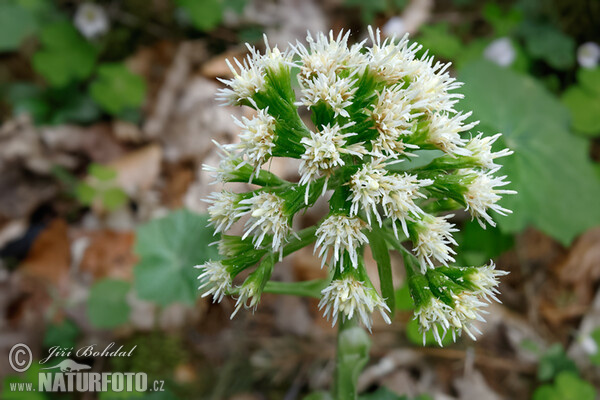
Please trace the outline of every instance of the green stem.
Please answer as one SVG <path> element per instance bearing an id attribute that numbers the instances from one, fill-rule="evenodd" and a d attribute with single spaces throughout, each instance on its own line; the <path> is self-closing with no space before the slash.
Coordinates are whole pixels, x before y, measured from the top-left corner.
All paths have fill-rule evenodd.
<path id="1" fill-rule="evenodd" d="M 320 299 L 321 295 L 321 291 L 328 285 L 329 281 L 328 279 L 318 279 L 316 280 L 297 282 L 287 282 L 269 281 L 264 288 L 264 292 L 276 294 L 291 295 L 309 297 Z"/>
<path id="2" fill-rule="evenodd" d="M 316 225 L 302 230 L 297 233 L 297 237 L 293 237 L 283 248 L 283 257 L 285 257 L 315 241 L 316 239 L 315 234 L 317 229 Z"/>
<path id="3" fill-rule="evenodd" d="M 333 396 L 335 400 L 357 400 L 357 384 L 360 373 L 368 361 L 371 342 L 369 335 L 360 327 L 356 325 L 355 319 L 347 320 L 341 316 L 338 321 L 338 327 L 336 363 L 336 367 L 334 375 Z"/>

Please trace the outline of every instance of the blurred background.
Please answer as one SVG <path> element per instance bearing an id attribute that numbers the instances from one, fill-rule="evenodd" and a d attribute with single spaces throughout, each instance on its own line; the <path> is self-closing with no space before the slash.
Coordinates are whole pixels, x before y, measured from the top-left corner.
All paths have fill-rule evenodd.
<path id="1" fill-rule="evenodd" d="M 218 163 L 211 140 L 231 142 L 238 129 L 229 115 L 243 116 L 250 111 L 216 105 L 217 78 L 231 77 L 224 59 L 246 55 L 245 41 L 262 47 L 262 33 L 281 48 L 305 38 L 307 32 L 352 29 L 351 41 L 363 40 L 369 23 L 382 29 L 385 35 L 408 33 L 439 59 L 453 62 L 452 73 L 464 82 L 462 109 L 473 111 L 483 133 L 504 132 L 503 141 L 516 153 L 504 161 L 511 189 L 519 191 L 502 205 L 515 211 L 510 217 L 498 218 L 498 228 L 484 230 L 464 215 L 454 217 L 461 228 L 457 264 L 480 265 L 494 258 L 501 269 L 510 271 L 501 286 L 503 304 L 491 306 L 478 342 L 463 339 L 439 349 L 430 338 L 424 348 L 411 314 L 412 302 L 404 285 L 401 261 L 394 255 L 397 312 L 393 326 L 376 320 L 370 361 L 358 383 L 364 399 L 555 399 L 594 400 L 600 391 L 600 67 L 600 2 L 593 0 L 321 0 L 122 0 L 87 2 L 60 0 L 0 0 L 0 373 L 3 399 L 132 399 L 116 393 L 73 395 L 10 392 L 9 383 L 26 381 L 36 369 L 18 375 L 9 367 L 8 352 L 15 343 L 28 343 L 35 361 L 45 357 L 53 346 L 80 348 L 91 344 L 137 346 L 131 357 L 77 358 L 97 371 L 136 371 L 164 381 L 166 391 L 134 398 L 236 400 L 299 399 L 330 386 L 336 333 L 317 309 L 317 300 L 265 294 L 256 313 L 244 312 L 229 320 L 234 303 L 228 298 L 218 305 L 198 296 L 195 265 L 217 256 L 202 200 L 216 188 L 200 166 Z M 279 263 L 274 277 L 284 281 L 316 279 L 325 274 L 310 248 Z M 297 179 L 297 167 L 274 161 L 272 170 L 289 179 Z M 324 211 L 316 207 L 299 224 L 315 223 Z"/>

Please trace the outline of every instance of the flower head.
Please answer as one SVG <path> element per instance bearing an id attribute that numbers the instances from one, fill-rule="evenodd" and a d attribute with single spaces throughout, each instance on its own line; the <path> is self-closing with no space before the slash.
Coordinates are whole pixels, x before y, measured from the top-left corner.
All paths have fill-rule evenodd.
<path id="1" fill-rule="evenodd" d="M 472 268 L 466 277 L 469 281 L 469 282 L 475 286 L 477 294 L 489 301 L 490 298 L 498 302 L 500 302 L 496 296 L 499 292 L 497 288 L 499 281 L 499 277 L 507 275 L 508 271 L 497 270 L 493 261 L 488 264 L 477 268 Z"/>
<path id="2" fill-rule="evenodd" d="M 241 151 L 241 155 L 245 155 L 251 165 L 257 170 L 272 156 L 272 151 L 274 147 L 275 127 L 275 118 L 269 115 L 266 110 L 259 110 L 254 118 L 250 119 L 243 117 L 241 122 L 234 117 L 235 122 L 243 131 L 239 134 L 240 142 L 229 146 L 233 149 Z"/>
<path id="3" fill-rule="evenodd" d="M 463 196 L 467 206 L 466 210 L 470 212 L 473 218 L 476 218 L 480 225 L 485 229 L 485 222 L 495 227 L 495 223 L 488 213 L 489 208 L 501 215 L 506 215 L 512 213 L 512 211 L 501 206 L 497 202 L 502 199 L 501 194 L 516 194 L 515 190 L 497 189 L 495 187 L 502 187 L 508 185 L 510 182 L 504 180 L 507 176 L 498 177 L 494 177 L 490 172 L 486 173 L 472 170 L 466 173 L 466 175 L 473 174 L 474 178 L 472 180 Z"/>
<path id="4" fill-rule="evenodd" d="M 468 142 L 465 147 L 477 161 L 480 166 L 489 170 L 492 172 L 496 171 L 502 167 L 493 161 L 497 158 L 504 157 L 513 154 L 513 152 L 507 148 L 505 148 L 497 152 L 492 152 L 492 145 L 503 135 L 499 133 L 495 135 L 484 137 L 482 133 L 480 133 Z"/>
<path id="5" fill-rule="evenodd" d="M 209 224 L 215 227 L 215 234 L 226 231 L 239 219 L 238 210 L 240 198 L 238 194 L 225 190 L 224 191 L 212 193 L 206 201 L 212 204 L 212 205 L 208 207 L 209 219 Z"/>
<path id="6" fill-rule="evenodd" d="M 322 291 L 322 297 L 319 304 L 319 309 L 325 308 L 324 315 L 329 321 L 330 316 L 334 326 L 340 316 L 350 320 L 356 314 L 363 325 L 370 330 L 372 325 L 372 315 L 374 311 L 378 311 L 386 322 L 390 325 L 391 321 L 388 315 L 390 311 L 388 307 L 383 300 L 371 286 L 359 280 L 351 275 L 347 275 L 346 277 L 334 280 Z"/>
<path id="7" fill-rule="evenodd" d="M 435 146 L 439 149 L 450 155 L 460 155 L 467 156 L 472 155 L 470 151 L 464 147 L 467 141 L 460 136 L 460 133 L 469 130 L 478 124 L 478 121 L 464 125 L 463 121 L 473 113 L 469 112 L 465 114 L 459 113 L 450 117 L 447 113 L 437 113 L 431 116 L 428 135 L 426 142 Z"/>
<path id="8" fill-rule="evenodd" d="M 223 298 L 232 288 L 232 277 L 227 267 L 221 261 L 209 261 L 202 265 L 198 265 L 193 268 L 201 269 L 201 273 L 197 278 L 202 281 L 199 290 L 203 291 L 202 297 L 205 297 L 209 295 L 213 295 L 213 302 L 220 302 Z"/>
<path id="9" fill-rule="evenodd" d="M 252 197 L 238 202 L 244 209 L 237 215 L 241 216 L 247 213 L 251 216 L 245 224 L 246 230 L 242 238 L 243 240 L 250 235 L 254 235 L 253 242 L 256 248 L 261 246 L 266 235 L 271 235 L 272 247 L 273 251 L 281 252 L 284 241 L 291 230 L 291 228 L 288 223 L 288 216 L 284 213 L 285 200 L 273 193 L 262 192 Z"/>
<path id="10" fill-rule="evenodd" d="M 446 265 L 448 261 L 454 261 L 452 255 L 457 253 L 449 246 L 458 244 L 452 236 L 452 232 L 458 231 L 453 224 L 446 220 L 454 215 L 447 215 L 440 217 L 435 217 L 428 214 L 424 214 L 422 220 L 414 223 L 414 230 L 416 233 L 415 247 L 414 249 L 420 262 L 422 272 L 424 273 L 428 268 L 434 268 L 434 260 Z"/>
<path id="11" fill-rule="evenodd" d="M 335 116 L 342 115 L 340 116 L 349 117 L 348 112 L 344 109 L 352 104 L 352 99 L 357 89 L 355 85 L 357 80 L 350 77 L 342 78 L 335 75 L 326 75 L 319 72 L 315 78 L 301 82 L 302 97 L 298 105 L 303 105 L 309 108 L 322 102 L 328 105 L 333 109 Z"/>
<path id="12" fill-rule="evenodd" d="M 230 88 L 219 89 L 218 97 L 224 104 L 233 105 L 241 105 L 245 101 L 252 102 L 252 96 L 265 88 L 265 81 L 262 69 L 254 61 L 250 56 L 241 62 L 234 58 L 237 68 L 234 67 L 229 60 L 225 60 L 233 76 L 231 79 L 218 79 Z"/>
<path id="13" fill-rule="evenodd" d="M 343 269 L 344 263 L 344 255 L 347 251 L 352 266 L 357 269 L 358 263 L 358 254 L 357 249 L 368 241 L 367 237 L 361 231 L 368 228 L 368 225 L 358 217 L 351 217 L 343 215 L 332 215 L 322 222 L 316 232 L 317 240 L 315 246 L 315 252 L 317 247 L 321 247 L 319 254 L 322 260 L 322 266 L 326 263 L 329 256 L 329 250 L 333 249 L 333 259 L 335 263 L 339 263 L 341 269 Z"/>

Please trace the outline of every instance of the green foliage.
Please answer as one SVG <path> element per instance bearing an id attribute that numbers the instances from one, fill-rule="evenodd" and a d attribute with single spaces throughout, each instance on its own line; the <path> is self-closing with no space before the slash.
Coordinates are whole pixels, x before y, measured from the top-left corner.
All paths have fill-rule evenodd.
<path id="1" fill-rule="evenodd" d="M 562 100 L 571 113 L 572 121 L 572 125 L 575 130 L 590 136 L 597 136 L 600 132 L 600 68 L 594 69 L 580 69 L 577 73 L 578 84 L 567 89 L 563 95 Z"/>
<path id="2" fill-rule="evenodd" d="M 455 59 L 463 50 L 464 46 L 461 40 L 449 30 L 449 23 L 437 23 L 439 24 L 425 25 L 420 29 L 420 34 L 418 38 L 419 43 L 422 44 L 425 49 L 429 50 L 430 54 L 434 54 L 438 57 L 449 59 Z"/>
<path id="3" fill-rule="evenodd" d="M 345 0 L 345 4 L 350 7 L 360 7 L 360 14 L 362 21 L 365 25 L 372 24 L 377 14 L 386 13 L 390 14 L 403 9 L 407 2 L 407 0 Z"/>
<path id="4" fill-rule="evenodd" d="M 500 37 L 509 35 L 516 29 L 523 19 L 523 15 L 521 11 L 515 8 L 511 8 L 507 11 L 505 13 L 499 4 L 491 2 L 487 2 L 482 9 L 484 19 L 492 26 L 496 37 Z"/>
<path id="5" fill-rule="evenodd" d="M 33 15 L 27 10 L 15 2 L 11 2 L 4 0 L 0 5 L 0 53 L 17 49 L 23 40 L 37 31 L 37 24 Z"/>
<path id="6" fill-rule="evenodd" d="M 117 115 L 130 108 L 136 108 L 141 106 L 146 96 L 146 84 L 142 77 L 133 73 L 122 63 L 102 64 L 98 69 L 96 78 L 92 83 L 90 87 L 90 92 L 92 97 L 104 110 L 113 115 Z"/>
<path id="7" fill-rule="evenodd" d="M 127 302 L 126 297 L 130 289 L 130 284 L 124 281 L 113 279 L 102 279 L 94 284 L 91 289 L 87 304 L 87 312 L 91 323 L 98 328 L 114 328 L 127 322 L 130 314 L 130 308 Z"/>
<path id="8" fill-rule="evenodd" d="M 569 115 L 564 106 L 532 78 L 523 76 L 482 61 L 468 65 L 460 71 L 459 78 L 466 83 L 463 89 L 466 98 L 460 103 L 463 110 L 473 110 L 482 124 L 477 128 L 488 134 L 502 132 L 505 144 L 516 153 L 501 160 L 504 170 L 512 183 L 509 187 L 519 192 L 518 196 L 506 196 L 502 201 L 503 206 L 513 210 L 513 214 L 498 219 L 499 226 L 503 232 L 511 233 L 520 231 L 529 225 L 533 225 L 566 245 L 577 235 L 600 221 L 600 210 L 597 206 L 597 200 L 600 195 L 600 183 L 588 157 L 588 142 L 569 134 Z"/>
<path id="9" fill-rule="evenodd" d="M 402 311 L 408 311 L 414 309 L 414 302 L 410 294 L 410 290 L 408 284 L 404 283 L 400 288 L 395 291 L 395 308 Z"/>
<path id="10" fill-rule="evenodd" d="M 523 24 L 520 28 L 520 35 L 524 38 L 527 51 L 532 57 L 544 60 L 547 64 L 556 69 L 563 70 L 567 69 L 573 66 L 575 62 L 575 43 L 574 39 L 568 36 L 550 24 L 546 24 L 531 22 Z"/>
<path id="11" fill-rule="evenodd" d="M 68 22 L 59 22 L 45 26 L 40 33 L 40 38 L 43 48 L 35 53 L 33 57 L 33 68 L 46 79 L 50 85 L 60 87 L 64 86 L 71 82 L 80 81 L 89 77 L 93 70 L 96 61 L 97 53 L 96 49 L 78 33 L 74 27 Z"/>
<path id="12" fill-rule="evenodd" d="M 117 176 L 117 172 L 113 169 L 96 163 L 91 163 L 88 168 L 89 178 L 85 181 L 80 182 L 75 186 L 74 191 L 75 196 L 80 203 L 84 205 L 89 206 L 96 203 L 102 206 L 106 211 L 114 211 L 124 205 L 128 201 L 128 196 L 120 187 L 116 186 L 115 180 Z"/>
<path id="13" fill-rule="evenodd" d="M 599 366 L 600 366 L 600 349 L 600 336 L 600 328 L 597 328 L 592 332 L 590 336 L 591 338 L 594 342 L 596 346 L 596 351 L 595 353 L 590 355 L 590 360 L 594 365 Z"/>
<path id="14" fill-rule="evenodd" d="M 188 14 L 195 28 L 202 31 L 208 31 L 218 26 L 222 20 L 223 8 L 221 2 L 218 0 L 204 0 L 200 1 L 194 0 L 177 0 L 177 4 Z"/>
<path id="15" fill-rule="evenodd" d="M 566 354 L 562 346 L 558 343 L 553 345 L 544 353 L 540 359 L 538 367 L 538 379 L 541 381 L 548 381 L 553 379 L 562 372 L 568 372 L 578 374 L 577 368 L 575 364 Z"/>
<path id="16" fill-rule="evenodd" d="M 373 257 L 377 264 L 382 296 L 390 310 L 390 315 L 393 316 L 395 308 L 395 295 L 394 291 L 390 256 L 386 241 L 383 234 L 381 232 L 381 228 L 377 225 L 373 223 L 371 231 L 366 233 L 370 246 Z"/>
<path id="17" fill-rule="evenodd" d="M 578 376 L 578 375 L 568 371 L 564 371 L 559 373 L 555 380 L 554 384 L 549 384 L 543 385 L 535 390 L 533 397 L 533 400 L 594 400 L 596 395 L 596 391 L 592 385 Z"/>
<path id="18" fill-rule="evenodd" d="M 488 227 L 484 230 L 476 221 L 470 221 L 465 223 L 461 230 L 460 235 L 455 235 L 459 245 L 457 252 L 457 264 L 467 266 L 482 265 L 497 257 L 511 248 L 514 244 L 514 239 L 512 235 L 504 234 L 496 227 Z"/>
<path id="19" fill-rule="evenodd" d="M 432 398 L 427 395 L 419 395 L 415 397 L 409 397 L 405 395 L 400 396 L 395 394 L 395 393 L 384 387 L 380 387 L 377 391 L 370 393 L 361 395 L 359 400 L 431 400 Z"/>
<path id="20" fill-rule="evenodd" d="M 79 329 L 75 323 L 68 319 L 66 319 L 56 324 L 51 324 L 47 327 L 44 335 L 43 344 L 44 347 L 49 348 L 55 346 L 59 346 L 64 348 L 73 347 L 75 344 L 76 340 L 80 333 Z"/>
<path id="21" fill-rule="evenodd" d="M 194 214 L 185 210 L 178 210 L 163 218 L 152 221 L 138 228 L 135 248 L 135 252 L 139 255 L 140 261 L 134 270 L 135 280 L 135 289 L 140 298 L 152 301 L 164 306 L 177 301 L 192 305 L 198 296 L 197 287 L 202 283 L 196 279 L 199 274 L 192 266 L 201 264 L 205 261 L 218 258 L 218 251 L 216 246 L 209 247 L 209 243 L 216 240 L 213 236 L 213 230 L 207 226 L 208 220 L 207 216 Z"/>
<path id="22" fill-rule="evenodd" d="M 337 365 L 335 378 L 334 397 L 336 399 L 352 400 L 357 398 L 357 390 L 356 385 L 359 376 L 362 370 L 368 361 L 371 342 L 369 335 L 362 328 L 355 326 L 348 326 L 351 322 L 339 320 L 338 324 L 345 324 L 346 326 L 340 328 L 338 336 Z"/>

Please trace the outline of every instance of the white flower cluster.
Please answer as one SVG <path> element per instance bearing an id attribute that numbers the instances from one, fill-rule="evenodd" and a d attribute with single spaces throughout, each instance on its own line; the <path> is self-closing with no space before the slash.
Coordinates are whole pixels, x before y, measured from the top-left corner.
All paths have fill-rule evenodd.
<path id="1" fill-rule="evenodd" d="M 249 193 L 234 193 L 226 190 L 209 196 L 210 223 L 217 233 L 224 233 L 242 218 L 247 218 L 239 242 L 249 244 L 251 251 L 235 250 L 249 247 L 223 247 L 223 255 L 239 264 L 236 268 L 218 269 L 218 263 L 209 262 L 203 271 L 203 289 L 219 300 L 231 289 L 231 281 L 239 271 L 254 266 L 261 258 L 278 254 L 281 260 L 289 245 L 295 249 L 315 242 L 315 251 L 331 271 L 332 281 L 322 292 L 321 306 L 335 323 L 339 316 L 350 318 L 356 314 L 366 326 L 371 327 L 371 314 L 376 309 L 389 321 L 387 305 L 367 277 L 361 257 L 371 235 L 390 230 L 386 240 L 410 240 L 417 265 L 414 272 L 422 275 L 453 262 L 456 242 L 452 235 L 457 230 L 448 211 L 462 207 L 483 225 L 495 225 L 490 210 L 502 215 L 512 212 L 499 204 L 502 195 L 516 193 L 503 187 L 510 182 L 494 175 L 501 167 L 495 160 L 513 153 L 508 149 L 492 150 L 501 136 L 468 135 L 478 122 L 470 121 L 471 112 L 456 111 L 455 106 L 462 95 L 453 91 L 462 86 L 449 73 L 450 65 L 439 62 L 426 52 L 420 56 L 421 46 L 410 42 L 407 36 L 382 39 L 378 30 L 369 29 L 370 40 L 351 45 L 349 32 L 309 35 L 306 44 L 298 43 L 283 52 L 266 44 L 264 55 L 249 45 L 249 54 L 244 60 L 228 63 L 233 77 L 221 80 L 226 86 L 217 96 L 226 104 L 248 106 L 255 110 L 254 117 L 234 119 L 241 131 L 237 143 L 220 145 L 221 162 L 218 167 L 207 167 L 219 182 L 248 182 L 260 187 Z M 438 323 L 446 331 L 471 333 L 469 321 L 479 318 L 480 294 L 467 295 L 465 291 L 455 294 L 451 305 L 434 296 L 420 309 L 419 320 L 426 329 Z M 312 206 L 322 196 L 329 196 L 329 212 L 313 230 L 309 239 L 297 237 L 291 225 L 295 214 Z M 287 157 L 299 160 L 298 182 L 287 182 L 263 168 L 273 157 Z M 260 282 L 239 286 L 236 313 L 244 306 L 252 308 L 257 305 L 266 277 L 263 273 Z M 478 283 L 485 298 L 495 298 L 498 273 L 492 268 L 481 268 Z M 442 154 L 425 166 L 410 166 L 417 151 L 441 150 Z M 313 123 L 310 127 L 299 117 L 297 106 L 310 110 Z M 292 85 L 292 68 L 297 68 L 298 96 Z"/>
<path id="2" fill-rule="evenodd" d="M 423 341 L 425 345 L 427 332 L 431 331 L 438 344 L 442 347 L 442 340 L 447 332 L 450 332 L 454 341 L 464 330 L 473 340 L 477 340 L 473 332 L 481 333 L 479 329 L 472 324 L 476 321 L 485 322 L 481 314 L 488 314 L 482 308 L 487 306 L 492 300 L 499 301 L 496 297 L 497 292 L 498 278 L 508 272 L 496 270 L 494 263 L 490 261 L 490 264 L 476 269 L 476 273 L 469 271 L 469 275 L 458 278 L 461 282 L 470 281 L 473 290 L 461 289 L 451 293 L 452 305 L 432 295 L 415 310 L 415 319 L 418 320 L 423 334 Z M 447 281 L 451 281 L 450 277 L 444 276 Z M 439 327 L 443 331 L 440 336 Z"/>

